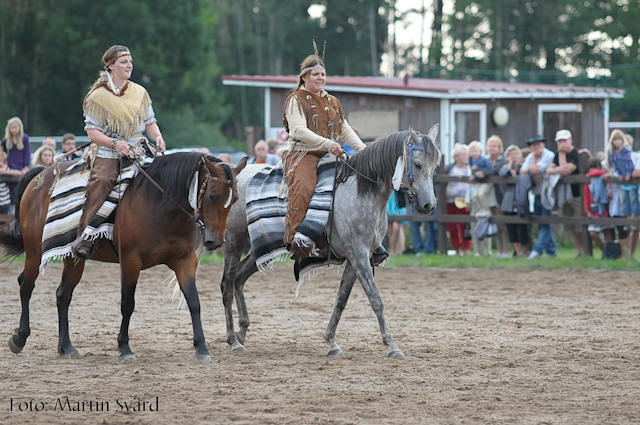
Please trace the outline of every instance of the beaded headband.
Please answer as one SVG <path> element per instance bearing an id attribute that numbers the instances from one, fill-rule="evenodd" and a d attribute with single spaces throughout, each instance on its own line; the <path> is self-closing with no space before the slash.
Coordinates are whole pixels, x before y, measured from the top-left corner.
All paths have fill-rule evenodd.
<path id="1" fill-rule="evenodd" d="M 307 71 L 314 70 L 314 69 L 317 70 L 325 71 L 326 72 L 325 68 L 321 66 L 311 66 L 313 67 L 308 67 L 304 69 L 300 72 L 300 76 L 301 75 L 307 72 Z"/>
<path id="2" fill-rule="evenodd" d="M 131 56 L 130 52 L 125 52 L 110 60 L 105 64 L 105 69 L 110 65 L 116 61 L 120 58 L 126 56 Z"/>

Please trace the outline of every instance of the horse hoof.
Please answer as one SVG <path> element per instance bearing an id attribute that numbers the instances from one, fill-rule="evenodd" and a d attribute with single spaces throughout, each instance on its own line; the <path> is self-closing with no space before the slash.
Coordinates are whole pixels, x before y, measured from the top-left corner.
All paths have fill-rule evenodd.
<path id="1" fill-rule="evenodd" d="M 74 349 L 75 350 L 65 353 L 59 353 L 59 357 L 64 358 L 82 358 L 82 356 L 78 351 Z"/>
<path id="2" fill-rule="evenodd" d="M 14 336 L 10 337 L 9 342 L 8 344 L 10 349 L 13 353 L 17 354 L 21 352 L 23 348 L 23 346 L 21 347 L 16 344 L 14 340 Z"/>
<path id="3" fill-rule="evenodd" d="M 195 357 L 196 362 L 201 363 L 205 363 L 213 361 L 210 355 L 211 354 L 196 354 Z"/>
<path id="4" fill-rule="evenodd" d="M 130 353 L 128 354 L 123 354 L 119 356 L 118 361 L 122 363 L 123 363 L 130 360 L 134 360 L 136 359 L 134 354 Z"/>
<path id="5" fill-rule="evenodd" d="M 327 354 L 327 356 L 331 357 L 332 356 L 336 356 L 343 355 L 343 351 L 339 348 L 334 348 L 336 349 L 329 350 Z"/>
<path id="6" fill-rule="evenodd" d="M 405 356 L 402 351 L 398 349 L 399 350 L 396 350 L 389 352 L 387 358 L 392 359 L 401 359 L 405 357 Z"/>
<path id="7" fill-rule="evenodd" d="M 238 352 L 245 351 L 245 347 L 241 344 L 238 342 L 237 342 L 233 344 L 232 348 L 232 352 Z"/>

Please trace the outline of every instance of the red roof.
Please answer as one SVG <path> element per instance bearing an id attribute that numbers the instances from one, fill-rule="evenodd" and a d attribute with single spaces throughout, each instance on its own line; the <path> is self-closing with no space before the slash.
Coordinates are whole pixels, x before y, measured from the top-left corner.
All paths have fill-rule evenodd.
<path id="1" fill-rule="evenodd" d="M 475 81 L 440 79 L 412 78 L 361 77 L 347 76 L 328 76 L 326 85 L 328 90 L 339 88 L 348 91 L 365 92 L 369 91 L 381 94 L 399 94 L 403 91 L 411 91 L 415 95 L 420 92 L 425 92 L 419 97 L 455 97 L 460 94 L 466 94 L 468 98 L 474 93 L 480 97 L 494 96 L 498 97 L 527 97 L 535 93 L 552 97 L 621 98 L 624 94 L 624 90 L 612 88 L 592 87 L 584 87 L 568 85 L 537 84 L 488 81 Z M 273 76 L 259 75 L 249 76 L 231 75 L 222 77 L 224 83 L 228 85 L 237 85 L 263 87 L 293 87 L 296 83 L 297 77 L 292 75 L 286 76 Z M 435 96 L 427 96 L 429 92 Z"/>

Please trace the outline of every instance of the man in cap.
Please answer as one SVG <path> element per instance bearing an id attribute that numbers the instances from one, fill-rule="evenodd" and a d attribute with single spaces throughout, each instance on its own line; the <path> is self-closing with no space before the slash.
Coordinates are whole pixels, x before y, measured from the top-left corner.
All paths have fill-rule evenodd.
<path id="1" fill-rule="evenodd" d="M 520 174 L 540 175 L 545 173 L 552 163 L 554 158 L 554 153 L 550 150 L 546 148 L 546 139 L 541 135 L 534 135 L 527 142 L 528 147 L 531 149 L 531 153 L 527 155 L 520 171 Z M 556 253 L 556 242 L 550 224 L 539 224 L 539 234 L 537 243 L 527 259 L 532 260 L 540 257 L 546 249 L 547 257 L 555 257 Z M 532 190 L 535 196 L 534 207 L 534 215 L 541 216 L 550 216 L 551 212 L 542 205 L 540 185 L 535 185 Z"/>
<path id="2" fill-rule="evenodd" d="M 558 174 L 562 176 L 573 175 L 578 175 L 579 154 L 578 150 L 573 145 L 571 132 L 566 129 L 558 130 L 555 137 L 558 151 L 555 155 L 553 161 L 548 168 L 546 174 Z M 560 207 L 560 216 L 567 217 L 579 217 L 584 215 L 584 208 L 580 199 L 581 193 L 581 185 L 574 182 L 571 186 L 572 199 L 566 200 Z M 573 243 L 578 252 L 578 257 L 584 254 L 582 242 L 582 225 L 570 225 L 568 224 L 564 227 L 571 232 Z"/>

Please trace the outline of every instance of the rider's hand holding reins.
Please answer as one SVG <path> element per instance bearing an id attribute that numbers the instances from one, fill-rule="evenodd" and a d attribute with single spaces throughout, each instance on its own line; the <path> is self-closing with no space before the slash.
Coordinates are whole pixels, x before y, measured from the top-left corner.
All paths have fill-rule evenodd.
<path id="1" fill-rule="evenodd" d="M 123 156 L 124 157 L 128 156 L 130 151 L 129 144 L 124 140 L 120 139 L 115 142 L 115 149 L 119 155 Z"/>
<path id="2" fill-rule="evenodd" d="M 339 143 L 335 142 L 334 141 L 330 149 L 330 151 L 331 153 L 337 156 L 342 156 L 342 155 L 344 152 L 342 147 Z"/>
<path id="3" fill-rule="evenodd" d="M 162 135 L 161 134 L 157 136 L 156 135 L 155 141 L 158 152 L 162 153 L 163 152 L 166 150 L 166 144 L 164 140 Z"/>

